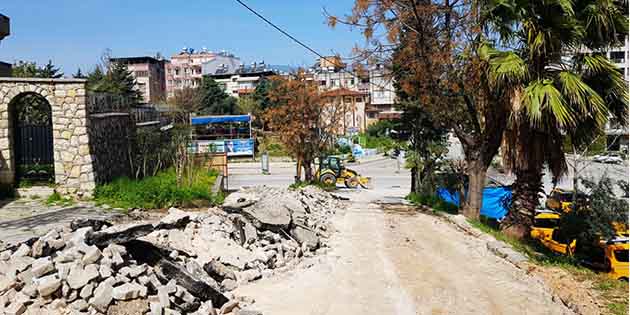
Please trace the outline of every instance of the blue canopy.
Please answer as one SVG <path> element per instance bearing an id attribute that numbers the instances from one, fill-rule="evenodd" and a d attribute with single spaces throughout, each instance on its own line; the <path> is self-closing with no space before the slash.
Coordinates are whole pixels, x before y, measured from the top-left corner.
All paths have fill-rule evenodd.
<path id="1" fill-rule="evenodd" d="M 240 122 L 249 122 L 251 118 L 251 115 L 226 115 L 224 116 L 202 116 L 192 117 L 191 122 L 194 125 L 199 125 L 217 123 Z"/>
<path id="2" fill-rule="evenodd" d="M 489 218 L 500 220 L 508 213 L 508 207 L 512 197 L 512 192 L 510 187 L 504 186 L 502 187 L 487 187 L 483 189 L 482 206 L 480 210 L 480 214 Z M 459 194 L 456 192 L 452 192 L 444 188 L 439 188 L 437 191 L 438 196 L 443 200 L 449 203 L 459 206 L 460 203 L 459 198 Z"/>

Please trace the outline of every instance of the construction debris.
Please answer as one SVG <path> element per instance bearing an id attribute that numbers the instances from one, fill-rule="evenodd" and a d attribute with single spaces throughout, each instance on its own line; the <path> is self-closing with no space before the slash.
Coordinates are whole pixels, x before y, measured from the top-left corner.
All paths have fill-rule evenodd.
<path id="1" fill-rule="evenodd" d="M 187 212 L 173 208 L 158 222 L 137 222 L 113 225 L 109 222 L 94 220 L 75 221 L 70 226 L 53 230 L 41 237 L 0 249 L 0 314 L 261 314 L 249 307 L 254 301 L 234 297 L 229 293 L 240 285 L 296 266 L 303 257 L 312 256 L 317 249 L 326 246 L 326 240 L 331 230 L 328 219 L 343 202 L 318 188 L 309 187 L 299 190 L 293 190 L 264 187 L 252 187 L 234 193 L 226 198 L 224 208 L 210 208 L 207 212 Z"/>

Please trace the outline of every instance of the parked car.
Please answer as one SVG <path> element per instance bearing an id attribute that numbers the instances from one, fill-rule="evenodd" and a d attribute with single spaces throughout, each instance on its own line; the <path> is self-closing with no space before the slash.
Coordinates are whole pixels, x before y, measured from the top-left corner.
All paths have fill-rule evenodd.
<path id="1" fill-rule="evenodd" d="M 601 163 L 612 164 L 621 164 L 624 160 L 622 155 L 621 153 L 613 152 L 607 152 L 601 155 L 596 155 L 593 157 L 593 161 Z"/>

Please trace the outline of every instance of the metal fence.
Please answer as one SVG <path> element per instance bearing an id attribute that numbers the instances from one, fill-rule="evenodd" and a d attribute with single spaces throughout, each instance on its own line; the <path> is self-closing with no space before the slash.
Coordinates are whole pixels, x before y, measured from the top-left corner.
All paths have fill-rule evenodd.
<path id="1" fill-rule="evenodd" d="M 123 112 L 128 113 L 133 106 L 136 105 L 134 100 L 130 98 L 125 96 L 112 94 L 108 93 L 88 93 L 87 98 L 87 109 L 89 114 L 105 113 L 114 112 Z"/>
<path id="2" fill-rule="evenodd" d="M 169 112 L 158 111 L 154 106 L 148 105 L 139 105 L 131 98 L 125 96 L 108 93 L 88 93 L 87 98 L 87 109 L 89 114 L 118 113 L 128 113 L 131 117 L 133 122 L 137 124 L 143 124 L 153 122 L 163 125 L 170 123 L 173 119 L 173 115 Z"/>

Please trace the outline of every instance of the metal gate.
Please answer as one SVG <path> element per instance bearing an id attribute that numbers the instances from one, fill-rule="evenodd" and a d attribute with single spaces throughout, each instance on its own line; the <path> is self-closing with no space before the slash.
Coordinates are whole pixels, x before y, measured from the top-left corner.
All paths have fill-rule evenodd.
<path id="1" fill-rule="evenodd" d="M 53 137 L 51 125 L 18 125 L 15 129 L 15 148 L 18 180 L 25 179 L 36 181 L 47 181 L 54 178 L 54 172 Z"/>

